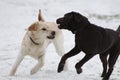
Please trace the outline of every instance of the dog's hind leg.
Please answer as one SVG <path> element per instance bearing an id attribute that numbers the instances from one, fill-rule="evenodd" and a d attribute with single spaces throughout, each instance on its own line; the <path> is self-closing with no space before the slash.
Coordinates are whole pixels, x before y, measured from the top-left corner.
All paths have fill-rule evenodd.
<path id="1" fill-rule="evenodd" d="M 95 55 L 93 54 L 86 54 L 84 58 L 75 65 L 76 70 L 79 75 L 82 71 L 81 67 L 89 60 Z"/>
<path id="2" fill-rule="evenodd" d="M 115 53 L 114 51 L 114 53 L 110 53 L 109 60 L 108 59 L 109 67 L 108 72 L 106 74 L 103 79 L 104 80 L 109 80 L 109 78 L 113 71 L 114 67 L 115 64 L 117 59 L 118 59 L 119 55 L 119 52 Z"/>
<path id="3" fill-rule="evenodd" d="M 106 75 L 107 69 L 107 60 L 108 52 L 104 52 L 106 53 L 101 53 L 99 56 L 103 66 L 103 71 L 101 77 L 104 77 Z"/>
<path id="4" fill-rule="evenodd" d="M 43 67 L 44 63 L 44 59 L 45 55 L 43 55 L 38 58 L 38 62 L 33 68 L 31 71 L 30 75 L 31 73 L 31 75 L 34 74 L 40 70 L 38 69 L 41 69 Z"/>
<path id="5" fill-rule="evenodd" d="M 24 57 L 24 55 L 20 53 L 17 58 L 15 63 L 12 68 L 12 70 L 11 70 L 9 75 L 12 76 L 14 75 L 19 65 L 23 59 Z"/>

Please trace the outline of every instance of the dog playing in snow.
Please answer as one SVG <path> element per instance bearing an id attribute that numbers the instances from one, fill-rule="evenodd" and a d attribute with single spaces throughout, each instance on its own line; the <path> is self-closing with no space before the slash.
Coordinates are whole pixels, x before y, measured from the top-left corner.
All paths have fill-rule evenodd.
<path id="1" fill-rule="evenodd" d="M 38 20 L 39 21 L 35 22 L 29 26 L 27 31 L 24 37 L 21 45 L 21 49 L 19 54 L 14 65 L 13 66 L 9 75 L 15 75 L 15 73 L 19 65 L 24 58 L 24 57 L 28 55 L 29 56 L 30 56 L 38 61 L 38 62 L 33 68 L 31 71 L 31 75 L 32 74 L 36 73 L 39 69 L 41 69 L 44 64 L 44 58 L 45 60 L 44 56 L 45 58 L 46 49 L 51 42 L 53 42 L 54 45 L 59 56 L 61 56 L 65 53 L 64 50 L 64 37 L 61 30 L 57 28 L 59 27 L 57 27 L 58 25 L 54 22 L 45 22 L 45 21 L 42 16 L 41 14 L 41 10 L 39 10 Z M 67 67 L 67 65 L 65 69 L 66 71 Z"/>
<path id="2" fill-rule="evenodd" d="M 100 59 L 103 65 L 103 71 L 101 76 L 103 77 L 103 80 L 109 80 L 109 78 L 113 71 L 116 60 L 117 60 L 120 53 L 120 36 L 119 31 L 120 33 L 120 26 L 116 31 L 109 29 L 103 28 L 94 24 L 90 23 L 87 18 L 79 13 L 75 12 L 71 12 L 66 14 L 62 17 L 56 20 L 57 24 L 61 24 L 57 27 L 59 27 L 59 29 L 65 29 L 70 30 L 74 35 L 75 33 L 75 47 L 69 52 L 62 57 L 58 67 L 58 72 L 61 72 L 63 69 L 67 59 L 71 57 L 76 55 L 82 51 L 85 53 L 85 57 L 75 65 L 76 70 L 79 75 L 82 71 L 82 69 L 81 67 L 89 60 L 97 54 L 101 55 L 100 56 Z M 107 71 L 107 63 L 109 67 Z M 109 54 L 109 58 L 107 58 L 108 56 Z"/>

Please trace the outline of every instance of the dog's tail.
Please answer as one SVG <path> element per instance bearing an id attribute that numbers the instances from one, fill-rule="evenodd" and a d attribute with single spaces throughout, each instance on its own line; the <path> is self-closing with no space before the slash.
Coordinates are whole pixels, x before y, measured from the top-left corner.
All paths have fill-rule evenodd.
<path id="1" fill-rule="evenodd" d="M 39 21 L 43 21 L 44 22 L 45 21 L 43 17 L 40 9 L 39 8 L 38 20 Z"/>
<path id="2" fill-rule="evenodd" d="M 120 24 L 118 28 L 116 31 L 120 33 Z"/>

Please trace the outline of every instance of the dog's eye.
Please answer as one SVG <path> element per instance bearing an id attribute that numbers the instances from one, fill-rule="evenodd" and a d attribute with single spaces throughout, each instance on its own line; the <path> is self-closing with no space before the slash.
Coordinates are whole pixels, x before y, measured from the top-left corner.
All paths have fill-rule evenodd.
<path id="1" fill-rule="evenodd" d="M 41 29 L 44 31 L 46 31 L 46 29 L 44 28 Z"/>

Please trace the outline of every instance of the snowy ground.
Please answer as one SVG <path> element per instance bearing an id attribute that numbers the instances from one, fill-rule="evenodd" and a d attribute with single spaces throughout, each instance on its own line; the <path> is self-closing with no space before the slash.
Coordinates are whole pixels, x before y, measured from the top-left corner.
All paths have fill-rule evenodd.
<path id="1" fill-rule="evenodd" d="M 93 58 L 87 63 L 83 66 L 83 73 L 79 75 L 77 75 L 75 70 L 74 67 L 75 63 L 79 61 L 85 55 L 82 53 L 69 59 L 69 71 L 60 73 L 58 74 L 56 70 L 59 62 L 60 58 L 56 53 L 53 45 L 49 45 L 46 56 L 45 64 L 41 71 L 33 75 L 30 75 L 29 73 L 32 67 L 36 64 L 35 60 L 29 57 L 26 57 L 20 65 L 17 71 L 16 76 L 10 77 L 8 74 L 19 52 L 21 41 L 25 33 L 25 29 L 32 23 L 37 20 L 38 9 L 42 9 L 43 14 L 44 18 L 48 21 L 54 21 L 59 17 L 63 16 L 66 12 L 72 11 L 76 11 L 88 17 L 91 22 L 104 27 L 106 28 L 110 28 L 116 30 L 118 26 L 119 24 L 120 26 L 120 1 L 118 0 L 68 0 L 0 0 L 0 33 L 1 31 L 0 38 L 0 43 L 1 41 L 0 50 L 0 80 L 101 80 L 100 73 L 101 75 L 102 69 L 102 65 L 99 59 L 98 55 Z M 63 30 L 63 31 L 65 38 L 65 51 L 67 52 L 74 47 L 74 36 L 71 32 Z M 114 70 L 110 80 L 120 80 L 120 57 L 115 66 L 115 70 Z"/>

